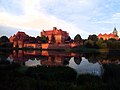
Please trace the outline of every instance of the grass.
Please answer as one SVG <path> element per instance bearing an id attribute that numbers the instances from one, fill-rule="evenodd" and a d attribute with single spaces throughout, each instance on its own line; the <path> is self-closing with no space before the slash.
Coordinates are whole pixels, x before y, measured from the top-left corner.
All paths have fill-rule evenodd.
<path id="1" fill-rule="evenodd" d="M 55 66 L 57 67 L 49 66 L 51 67 L 44 66 L 30 67 L 26 68 L 25 66 L 22 66 L 19 64 L 18 63 L 8 64 L 5 63 L 0 65 L 0 76 L 1 74 L 0 81 L 0 90 L 89 90 L 120 90 L 120 84 L 119 86 L 120 80 L 120 65 L 115 65 L 111 64 L 109 65 L 107 64 L 103 65 L 104 69 L 104 73 L 102 77 L 95 76 L 88 74 L 79 75 L 76 79 L 76 72 L 72 69 L 68 67 L 61 67 Z"/>

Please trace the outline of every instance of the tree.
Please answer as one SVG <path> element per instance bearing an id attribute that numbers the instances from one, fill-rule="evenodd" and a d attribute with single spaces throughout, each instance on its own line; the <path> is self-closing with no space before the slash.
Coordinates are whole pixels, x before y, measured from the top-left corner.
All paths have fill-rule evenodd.
<path id="1" fill-rule="evenodd" d="M 89 35 L 88 40 L 92 40 L 92 41 L 96 42 L 98 39 L 97 35 L 93 34 L 94 35 Z"/>
<path id="2" fill-rule="evenodd" d="M 106 49 L 107 47 L 107 43 L 105 42 L 103 43 L 102 43 L 101 47 L 102 49 Z"/>
<path id="3" fill-rule="evenodd" d="M 41 42 L 44 43 L 48 43 L 48 39 L 44 34 L 41 38 Z"/>
<path id="4" fill-rule="evenodd" d="M 96 43 L 96 45 L 100 48 L 102 48 L 102 44 L 104 43 L 103 39 L 99 39 Z"/>
<path id="5" fill-rule="evenodd" d="M 4 36 L 3 36 L 1 37 L 0 38 L 0 47 L 8 48 L 12 48 L 12 43 L 10 43 L 8 37 Z"/>
<path id="6" fill-rule="evenodd" d="M 81 36 L 78 34 L 74 37 L 74 42 L 76 43 L 80 43 L 82 40 Z"/>
<path id="7" fill-rule="evenodd" d="M 85 47 L 89 48 L 93 48 L 94 46 L 94 42 L 91 40 L 86 40 L 84 43 Z"/>
<path id="8" fill-rule="evenodd" d="M 56 42 L 55 39 L 54 35 L 52 33 L 51 38 L 51 43 L 55 43 Z"/>
<path id="9" fill-rule="evenodd" d="M 65 39 L 65 43 L 70 43 L 72 41 L 70 36 L 69 36 Z"/>
<path id="10" fill-rule="evenodd" d="M 38 43 L 41 43 L 41 38 L 42 37 L 38 36 L 37 35 L 36 40 Z"/>
<path id="11" fill-rule="evenodd" d="M 71 37 L 69 35 L 68 38 L 64 41 L 70 41 L 71 39 Z"/>
<path id="12" fill-rule="evenodd" d="M 9 42 L 9 41 L 8 37 L 4 36 L 3 35 L 0 39 L 0 42 L 3 43 Z"/>

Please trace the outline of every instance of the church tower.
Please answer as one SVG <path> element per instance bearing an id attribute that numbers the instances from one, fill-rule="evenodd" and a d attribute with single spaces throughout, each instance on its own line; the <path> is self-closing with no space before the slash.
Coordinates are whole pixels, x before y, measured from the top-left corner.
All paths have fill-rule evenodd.
<path id="1" fill-rule="evenodd" d="M 118 32 L 115 26 L 113 32 L 114 36 L 118 36 Z"/>

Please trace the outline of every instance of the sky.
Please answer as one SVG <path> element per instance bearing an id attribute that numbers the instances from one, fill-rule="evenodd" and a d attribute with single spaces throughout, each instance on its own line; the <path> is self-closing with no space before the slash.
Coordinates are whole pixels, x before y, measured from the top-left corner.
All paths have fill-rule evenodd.
<path id="1" fill-rule="evenodd" d="M 56 27 L 65 31 L 69 32 L 70 35 L 73 39 L 76 34 L 80 34 L 83 39 L 88 38 L 88 36 L 94 34 L 98 35 L 100 33 L 110 33 L 112 32 L 114 27 L 116 27 L 119 32 L 120 30 L 120 0 L 0 0 L 0 36 L 1 36 L 5 35 L 9 37 L 18 32 L 19 31 L 23 31 L 27 34 L 35 37 L 40 36 L 40 32 L 44 29 L 45 30 L 52 30 L 54 26 L 55 27 Z"/>

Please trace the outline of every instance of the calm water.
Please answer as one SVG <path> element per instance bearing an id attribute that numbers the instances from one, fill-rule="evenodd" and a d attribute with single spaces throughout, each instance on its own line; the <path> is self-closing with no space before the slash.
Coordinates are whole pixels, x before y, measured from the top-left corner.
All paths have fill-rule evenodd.
<path id="1" fill-rule="evenodd" d="M 90 53 L 69 53 L 58 51 L 60 52 L 56 51 L 43 51 L 35 50 L 31 51 L 33 50 L 25 51 L 21 50 L 15 51 L 16 50 L 9 52 L 10 51 L 6 52 L 0 52 L 0 63 L 5 63 L 9 61 L 10 63 L 15 62 L 17 62 L 23 65 L 30 67 L 39 65 L 42 66 L 67 66 L 72 68 L 76 71 L 78 75 L 81 74 L 87 74 L 85 73 L 101 76 L 103 74 L 104 70 L 103 66 L 101 65 L 105 64 L 109 64 L 111 63 L 116 64 L 120 64 L 120 55 L 118 54 L 114 54 L 106 53 L 102 54 Z"/>

